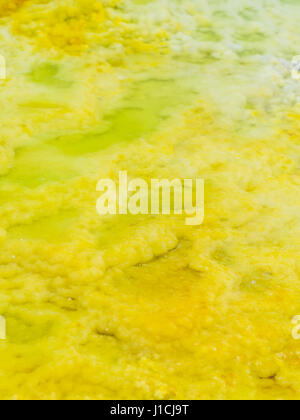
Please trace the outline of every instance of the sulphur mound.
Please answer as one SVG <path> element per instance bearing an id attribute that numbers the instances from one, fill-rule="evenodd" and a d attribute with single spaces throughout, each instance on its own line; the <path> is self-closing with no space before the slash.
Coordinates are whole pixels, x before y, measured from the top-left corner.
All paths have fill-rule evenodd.
<path id="1" fill-rule="evenodd" d="M 0 53 L 6 60 L 7 78 L 0 81 L 0 315 L 6 323 L 6 339 L 0 341 L 0 399 L 300 399 L 300 343 L 292 337 L 293 318 L 300 314 L 300 194 L 300 82 L 291 77 L 290 62 L 298 53 L 300 2 L 293 0 L 200 1 L 196 0 L 0 0 Z M 204 225 L 189 228 L 183 216 L 98 216 L 96 183 L 102 178 L 118 179 L 119 171 L 127 171 L 130 178 L 204 178 L 206 186 Z"/>

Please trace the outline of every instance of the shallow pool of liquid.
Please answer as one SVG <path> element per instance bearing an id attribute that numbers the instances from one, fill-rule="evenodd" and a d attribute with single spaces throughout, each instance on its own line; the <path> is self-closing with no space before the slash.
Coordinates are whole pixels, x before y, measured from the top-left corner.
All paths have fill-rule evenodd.
<path id="1" fill-rule="evenodd" d="M 90 160 L 84 165 L 84 156 L 97 153 L 111 146 L 123 143 L 135 141 L 148 136 L 160 127 L 177 112 L 189 104 L 196 93 L 195 88 L 190 84 L 181 79 L 177 80 L 167 79 L 151 79 L 139 82 L 133 85 L 129 93 L 122 101 L 121 105 L 104 117 L 100 127 L 95 127 L 90 130 L 61 135 L 47 140 L 39 141 L 30 146 L 17 149 L 13 167 L 8 173 L 0 178 L 0 188 L 7 183 L 13 183 L 32 188 L 51 182 L 60 182 L 89 172 Z M 42 71 L 42 80 L 44 81 L 45 75 Z M 51 76 L 45 70 L 47 78 Z"/>
<path id="2" fill-rule="evenodd" d="M 177 108 L 182 107 L 190 102 L 194 92 L 192 88 L 181 80 L 159 80 L 152 79 L 137 83 L 133 87 L 129 95 L 124 99 L 122 104 L 119 108 L 104 116 L 104 129 L 98 132 L 94 130 L 93 132 L 73 134 L 65 136 L 61 136 L 49 141 L 50 145 L 54 145 L 65 154 L 75 156 L 96 152 L 118 143 L 133 141 L 150 134 L 160 126 L 166 119 L 170 118 Z"/>
<path id="3" fill-rule="evenodd" d="M 300 377 L 298 341 L 292 338 L 293 318 L 300 313 L 299 260 L 300 205 L 299 148 L 299 83 L 291 78 L 290 63 L 299 52 L 299 0 L 210 0 L 116 0 L 20 1 L 0 2 L 0 52 L 7 60 L 7 78 L 0 81 L 1 110 L 0 123 L 0 329 L 6 321 L 7 337 L 0 341 L 0 399 L 106 399 L 110 400 L 255 399 L 299 399 Z M 119 171 L 128 171 L 128 179 L 205 179 L 205 220 L 201 226 L 186 226 L 183 215 L 122 215 L 100 216 L 96 209 L 98 180 L 107 178 L 118 182 Z"/>

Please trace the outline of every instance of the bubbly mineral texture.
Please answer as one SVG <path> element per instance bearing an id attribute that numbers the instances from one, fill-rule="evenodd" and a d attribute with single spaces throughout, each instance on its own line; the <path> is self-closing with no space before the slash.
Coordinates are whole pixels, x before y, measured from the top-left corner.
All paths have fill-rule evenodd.
<path id="1" fill-rule="evenodd" d="M 1 318 L 0 357 L 0 399 L 300 399 L 300 342 L 295 339 L 293 318 L 300 315 L 300 80 L 295 75 L 294 58 L 300 55 L 300 2 L 293 0 L 0 0 L 0 53 L 6 61 L 6 78 L 0 81 L 0 314 Z M 120 171 L 127 171 L 129 177 L 147 179 L 204 178 L 206 187 L 204 223 L 200 226 L 185 226 L 185 216 L 98 216 L 96 183 L 105 177 L 117 181 Z"/>

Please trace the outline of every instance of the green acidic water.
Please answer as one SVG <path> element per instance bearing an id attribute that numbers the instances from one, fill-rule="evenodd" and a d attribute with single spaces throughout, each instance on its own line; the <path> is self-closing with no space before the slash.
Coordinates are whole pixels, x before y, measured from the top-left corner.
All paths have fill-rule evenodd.
<path id="1" fill-rule="evenodd" d="M 14 166 L 11 170 L 8 175 L 0 178 L 0 187 L 7 182 L 21 185 L 30 188 L 34 188 L 47 182 L 59 182 L 74 177 L 78 173 L 72 163 L 66 159 L 54 149 L 46 145 L 37 145 L 30 147 L 25 147 L 18 150 L 15 157 Z"/>
<path id="2" fill-rule="evenodd" d="M 50 217 L 46 217 L 28 224 L 19 225 L 12 227 L 8 231 L 10 238 L 14 239 L 33 240 L 44 240 L 48 242 L 62 242 L 68 239 L 68 233 L 74 222 L 76 220 L 77 212 L 69 210 L 71 211 L 62 211 L 58 214 Z"/>
<path id="3" fill-rule="evenodd" d="M 28 79 L 33 83 L 45 86 L 52 88 L 67 88 L 72 86 L 72 82 L 64 80 L 60 75 L 60 67 L 56 64 L 46 63 L 42 63 L 34 66 L 28 75 Z"/>
<path id="4" fill-rule="evenodd" d="M 151 79 L 134 84 L 128 96 L 124 98 L 120 107 L 105 116 L 101 128 L 96 128 L 83 132 L 61 135 L 41 143 L 18 149 L 15 156 L 14 165 L 10 172 L 4 176 L 0 177 L 0 188 L 7 183 L 17 184 L 30 188 L 34 188 L 50 182 L 61 182 L 75 177 L 85 173 L 89 170 L 89 164 L 83 164 L 83 157 L 103 150 L 113 145 L 130 142 L 149 135 L 159 128 L 164 121 L 176 114 L 177 110 L 190 102 L 195 93 L 193 87 L 180 80 L 165 80 Z M 35 77 L 36 81 L 52 79 L 56 76 L 56 70 L 48 67 L 36 70 Z"/>
<path id="5" fill-rule="evenodd" d="M 76 133 L 55 138 L 50 140 L 50 144 L 55 146 L 66 155 L 79 156 L 89 153 L 97 152 L 117 143 L 128 142 L 141 138 L 150 134 L 157 129 L 164 120 L 172 116 L 172 113 L 180 106 L 188 103 L 193 94 L 193 90 L 185 85 L 182 81 L 170 80 L 157 80 L 153 79 L 142 82 L 136 84 L 131 93 L 124 101 L 123 106 L 113 112 L 105 117 L 105 124 L 108 128 L 103 131 L 97 131 L 81 133 Z"/>

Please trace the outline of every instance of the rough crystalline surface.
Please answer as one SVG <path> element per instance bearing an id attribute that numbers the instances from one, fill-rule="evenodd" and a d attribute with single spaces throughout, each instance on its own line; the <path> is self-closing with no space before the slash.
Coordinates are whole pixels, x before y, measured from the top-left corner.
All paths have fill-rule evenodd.
<path id="1" fill-rule="evenodd" d="M 300 81 L 292 67 L 293 57 L 300 56 L 299 0 L 26 0 L 0 0 L 0 54 L 6 59 L 6 79 L 0 80 L 1 115 L 0 121 L 0 399 L 300 399 L 300 342 L 293 337 L 293 317 L 300 315 Z M 186 226 L 184 216 L 98 216 L 96 183 L 102 178 L 118 179 L 119 171 L 127 171 L 130 178 L 204 178 L 206 187 L 204 224 L 197 227 Z"/>

